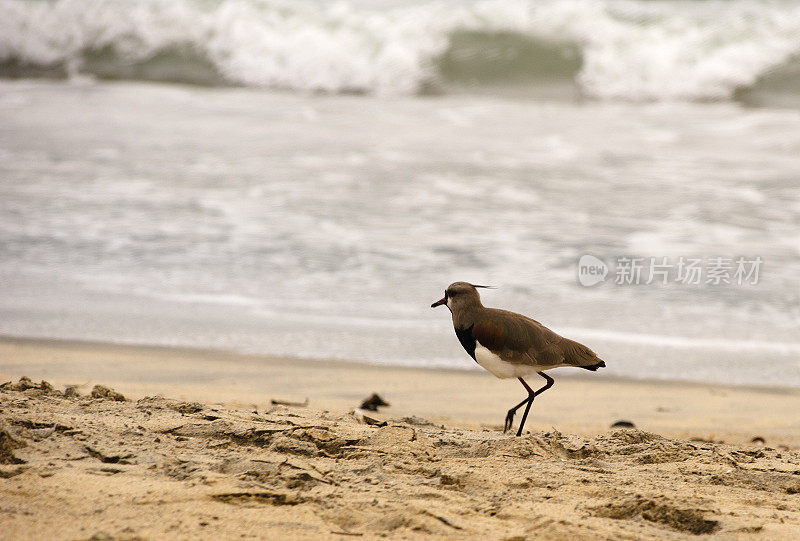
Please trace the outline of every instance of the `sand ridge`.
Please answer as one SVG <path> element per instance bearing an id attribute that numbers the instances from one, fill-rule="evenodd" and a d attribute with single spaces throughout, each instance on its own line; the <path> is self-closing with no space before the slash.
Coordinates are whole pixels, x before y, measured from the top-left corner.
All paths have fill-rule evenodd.
<path id="1" fill-rule="evenodd" d="M 0 393 L 3 427 L 0 479 L 2 529 L 15 539 L 55 537 L 70 539 L 222 538 L 227 537 L 300 539 L 489 537 L 500 539 L 677 539 L 717 533 L 729 538 L 787 538 L 800 530 L 800 454 L 799 450 L 672 439 L 634 429 L 616 429 L 588 438 L 551 430 L 512 437 L 489 427 L 477 430 L 441 425 L 416 417 L 395 418 L 326 412 L 307 407 L 277 406 L 259 411 L 152 397 L 123 401 L 108 388 L 83 397 L 30 382 L 5 386 Z"/>

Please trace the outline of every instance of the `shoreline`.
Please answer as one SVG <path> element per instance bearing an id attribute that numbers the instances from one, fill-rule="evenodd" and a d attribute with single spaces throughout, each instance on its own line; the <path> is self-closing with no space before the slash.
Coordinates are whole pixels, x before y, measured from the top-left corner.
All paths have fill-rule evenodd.
<path id="1" fill-rule="evenodd" d="M 18 335 L 0 334 L 0 346 L 6 344 L 29 345 L 77 350 L 92 349 L 107 351 L 116 349 L 145 354 L 156 352 L 208 358 L 214 357 L 218 360 L 240 360 L 252 362 L 291 362 L 308 366 L 321 365 L 332 367 L 340 366 L 345 368 L 360 367 L 374 369 L 421 371 L 445 374 L 488 374 L 484 369 L 460 368 L 453 368 L 438 366 L 417 366 L 397 364 L 375 364 L 362 361 L 333 358 L 318 358 L 288 355 L 277 355 L 253 353 L 219 348 L 198 346 L 166 345 L 78 339 L 41 337 Z M 788 386 L 707 382 L 692 380 L 657 378 L 639 378 L 605 374 L 601 371 L 591 374 L 575 371 L 557 373 L 560 379 L 591 380 L 597 377 L 607 382 L 626 384 L 675 385 L 701 387 L 715 387 L 732 391 L 739 390 L 781 394 L 793 394 L 800 391 L 800 386 Z M 465 364 L 469 366 L 472 361 L 465 357 Z M 0 357 L 0 369 L 4 368 Z"/>
<path id="2" fill-rule="evenodd" d="M 334 360 L 315 360 L 265 356 L 213 350 L 0 336 L 0 381 L 16 380 L 23 376 L 48 380 L 59 388 L 75 384 L 84 394 L 96 383 L 111 386 L 133 399 L 158 395 L 192 401 L 250 407 L 257 411 L 268 407 L 273 399 L 303 403 L 308 398 L 310 407 L 340 413 L 350 412 L 374 392 L 392 405 L 384 411 L 391 417 L 420 416 L 448 425 L 493 430 L 501 429 L 506 410 L 524 397 L 524 391 L 517 381 L 498 379 L 482 371 L 376 365 Z M 800 411 L 800 388 L 746 387 L 691 382 L 647 381 L 552 371 L 556 386 L 537 399 L 525 428 L 533 432 L 552 429 L 590 436 L 606 431 L 612 423 L 622 420 L 633 422 L 637 427 L 673 437 L 744 443 L 760 436 L 770 445 L 777 444 L 800 448 L 800 420 L 792 412 Z"/>

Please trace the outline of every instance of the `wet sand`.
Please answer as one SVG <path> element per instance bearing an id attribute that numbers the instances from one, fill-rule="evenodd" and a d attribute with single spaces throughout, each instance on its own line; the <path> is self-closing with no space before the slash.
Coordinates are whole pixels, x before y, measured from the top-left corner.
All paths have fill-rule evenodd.
<path id="1" fill-rule="evenodd" d="M 349 363 L 270 358 L 209 351 L 5 338 L 0 341 L 0 381 L 14 381 L 0 391 L 4 435 L 0 447 L 0 527 L 12 538 L 88 538 L 99 534 L 121 539 L 178 537 L 329 538 L 491 537 L 500 539 L 547 538 L 681 538 L 710 533 L 731 537 L 789 538 L 800 526 L 800 390 L 741 388 L 677 383 L 610 380 L 601 376 L 568 377 L 553 370 L 557 385 L 537 400 L 522 439 L 501 434 L 504 412 L 522 398 L 521 385 L 480 373 L 374 367 Z M 352 408 L 374 391 L 392 404 L 369 416 L 379 424 L 370 424 Z M 126 396 L 125 402 L 90 393 L 95 384 L 106 384 Z M 620 418 L 636 423 L 637 430 L 609 429 Z M 305 401 L 306 407 L 273 406 L 269 400 Z M 77 385 L 78 396 L 64 396 L 65 385 Z M 22 374 L 34 382 L 17 384 Z"/>
<path id="2" fill-rule="evenodd" d="M 76 385 L 86 394 L 97 383 L 108 385 L 133 398 L 160 395 L 183 400 L 266 408 L 272 399 L 301 402 L 308 398 L 310 407 L 347 413 L 374 391 L 384 396 L 391 406 L 383 411 L 395 416 L 415 415 L 458 426 L 501 428 L 507 410 L 526 396 L 521 384 L 512 380 L 499 380 L 483 370 L 466 371 L 385 367 L 346 362 L 267 357 L 201 349 L 119 345 L 87 342 L 0 337 L 0 381 L 16 380 L 23 375 L 52 382 L 55 386 Z M 533 432 L 554 429 L 590 436 L 606 431 L 615 420 L 631 420 L 640 428 L 673 437 L 696 437 L 745 443 L 758 435 L 771 444 L 800 445 L 800 388 L 738 387 L 680 382 L 623 380 L 569 368 L 550 370 L 557 383 L 537 400 L 525 427 Z M 465 367 L 475 363 L 465 356 Z M 537 377 L 529 378 L 531 385 L 537 385 Z"/>

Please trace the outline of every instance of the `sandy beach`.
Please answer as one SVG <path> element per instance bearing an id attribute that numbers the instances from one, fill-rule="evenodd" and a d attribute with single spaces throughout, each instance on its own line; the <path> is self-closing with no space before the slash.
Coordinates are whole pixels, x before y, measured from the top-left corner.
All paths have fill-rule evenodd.
<path id="1" fill-rule="evenodd" d="M 0 343 L 0 380 L 7 383 L 0 394 L 3 425 L 0 489 L 2 496 L 1 529 L 13 539 L 61 538 L 68 539 L 228 538 L 307 539 L 448 537 L 629 539 L 682 538 L 711 534 L 729 538 L 787 539 L 800 528 L 800 418 L 800 390 L 740 388 L 666 382 L 619 381 L 600 377 L 569 377 L 553 371 L 557 386 L 537 400 L 523 436 L 517 439 L 500 431 L 505 410 L 522 398 L 518 385 L 482 373 L 386 368 L 339 362 L 270 358 L 212 351 L 5 338 Z M 392 405 L 366 417 L 352 410 L 374 391 Z M 92 391 L 98 383 L 124 395 L 125 401 L 113 400 L 114 394 Z M 617 420 L 633 421 L 636 429 L 610 429 Z M 305 406 L 272 405 L 273 400 L 308 402 Z"/>

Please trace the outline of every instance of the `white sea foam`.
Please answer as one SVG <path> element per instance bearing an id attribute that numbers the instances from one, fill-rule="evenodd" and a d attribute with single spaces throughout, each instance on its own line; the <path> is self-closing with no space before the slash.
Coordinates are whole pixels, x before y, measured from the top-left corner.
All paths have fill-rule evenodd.
<path id="1" fill-rule="evenodd" d="M 454 62 L 470 82 L 483 65 L 494 65 L 493 85 L 526 76 L 533 85 L 541 66 L 560 65 L 586 95 L 607 99 L 644 100 L 702 100 L 731 98 L 737 89 L 747 88 L 800 54 L 800 4 L 788 1 L 731 0 L 727 2 L 522 0 L 501 0 L 388 2 L 251 0 L 95 0 L 58 0 L 48 1 L 0 0 L 0 60 L 25 66 L 56 67 L 72 74 L 87 73 L 116 78 L 163 78 L 204 82 L 219 82 L 310 91 L 410 94 L 447 81 L 448 73 L 442 59 Z M 575 49 L 582 60 L 579 64 L 559 60 Z M 544 57 L 513 59 L 524 54 Z M 469 118 L 452 118 L 453 122 L 469 122 Z M 530 44 L 545 44 L 532 50 Z"/>

